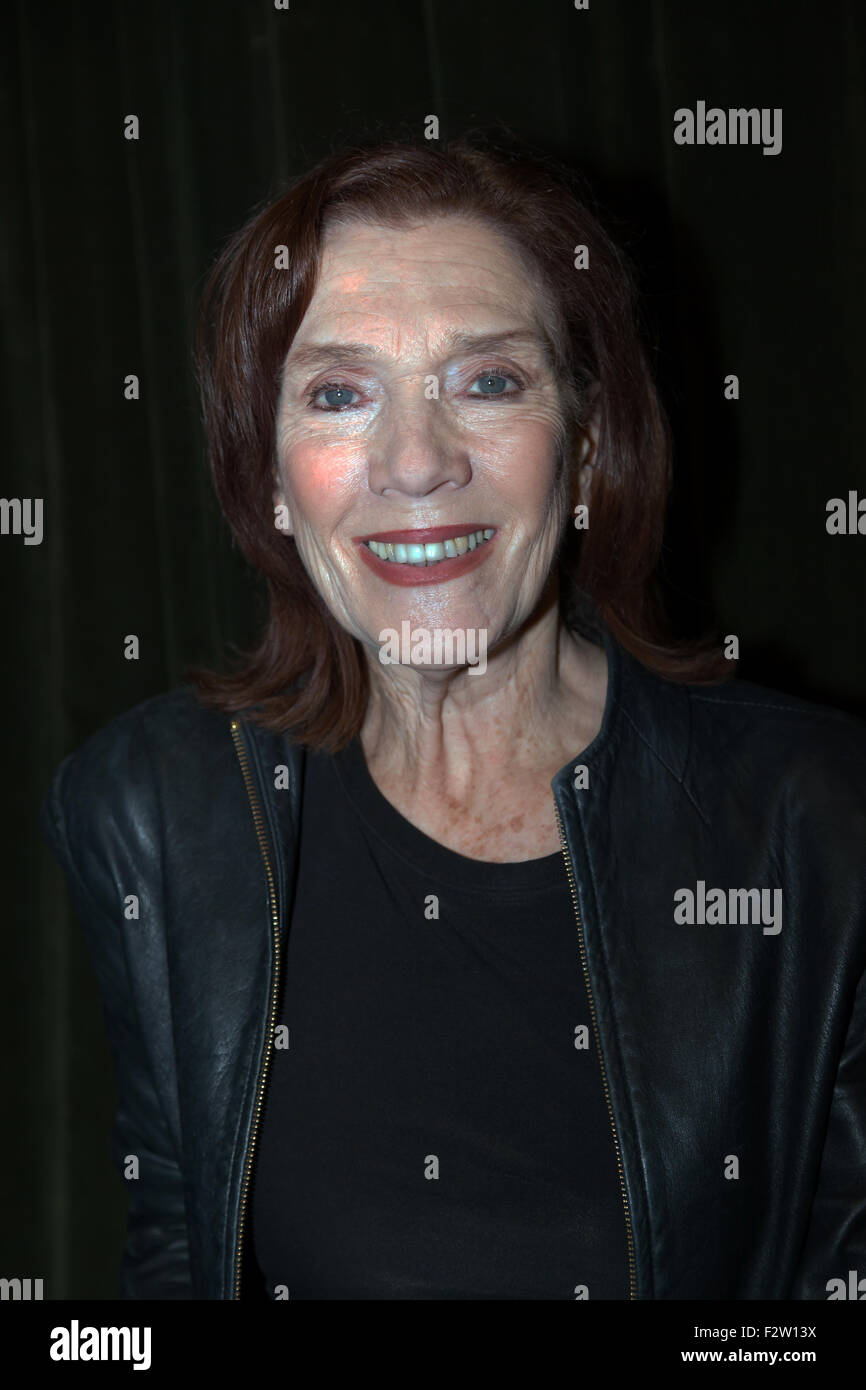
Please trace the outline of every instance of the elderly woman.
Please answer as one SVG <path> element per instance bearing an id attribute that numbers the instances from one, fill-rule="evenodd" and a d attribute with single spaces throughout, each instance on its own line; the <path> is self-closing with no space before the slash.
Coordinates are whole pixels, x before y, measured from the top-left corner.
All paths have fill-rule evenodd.
<path id="1" fill-rule="evenodd" d="M 223 510 L 248 559 L 270 585 L 271 617 L 263 642 L 230 676 L 197 671 L 194 684 L 123 714 L 60 766 L 42 820 L 70 881 L 102 990 L 119 1089 L 112 1157 L 130 1186 L 121 1293 L 127 1299 L 826 1299 L 866 1266 L 866 738 L 854 719 L 734 680 L 721 645 L 680 647 L 666 636 L 652 595 L 668 481 L 668 433 L 639 339 L 630 269 L 569 183 L 543 161 L 408 142 L 334 154 L 250 219 L 220 255 L 203 296 L 199 368 L 210 457 Z"/>

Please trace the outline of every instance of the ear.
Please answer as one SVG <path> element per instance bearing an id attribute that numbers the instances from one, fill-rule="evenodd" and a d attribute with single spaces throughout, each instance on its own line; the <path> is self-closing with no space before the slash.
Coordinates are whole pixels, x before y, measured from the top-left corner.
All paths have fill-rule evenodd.
<path id="1" fill-rule="evenodd" d="M 577 446 L 577 496 L 574 502 L 587 501 L 590 493 L 599 444 L 601 421 L 601 406 L 600 385 L 596 381 L 584 395 L 584 423 L 578 435 Z"/>
<path id="2" fill-rule="evenodd" d="M 274 524 L 276 528 L 283 536 L 293 536 L 293 527 L 290 510 L 286 501 L 282 485 L 279 481 L 275 481 L 273 494 L 274 518 Z"/>

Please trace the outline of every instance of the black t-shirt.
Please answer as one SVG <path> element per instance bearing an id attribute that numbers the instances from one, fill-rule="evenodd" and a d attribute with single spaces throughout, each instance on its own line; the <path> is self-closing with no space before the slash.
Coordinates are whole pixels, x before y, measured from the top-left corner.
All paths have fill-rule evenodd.
<path id="1" fill-rule="evenodd" d="M 563 854 L 522 862 L 488 864 L 453 852 L 416 829 L 377 790 L 357 740 L 335 757 L 308 752 L 303 800 L 298 881 L 284 961 L 280 1022 L 287 1026 L 289 1046 L 272 1052 L 254 1169 L 252 1207 L 255 1254 L 270 1295 L 300 1299 L 627 1299 L 628 1291 L 625 1218 L 612 1135 L 579 955 L 577 927 Z"/>

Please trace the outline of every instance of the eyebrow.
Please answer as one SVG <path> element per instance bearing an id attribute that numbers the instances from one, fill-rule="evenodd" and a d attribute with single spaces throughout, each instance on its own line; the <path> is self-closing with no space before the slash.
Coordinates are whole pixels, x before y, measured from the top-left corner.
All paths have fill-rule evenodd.
<path id="1" fill-rule="evenodd" d="M 537 332 L 525 329 L 514 329 L 479 335 L 463 331 L 450 334 L 445 343 L 445 357 L 451 357 L 465 351 L 491 351 L 509 346 L 530 345 L 541 349 L 548 363 L 552 363 L 550 346 L 546 338 Z M 313 367 L 339 358 L 345 361 L 363 361 L 383 356 L 382 351 L 373 345 L 353 342 L 332 341 L 300 347 L 296 352 L 290 351 L 284 364 L 287 372 L 297 369 Z"/>

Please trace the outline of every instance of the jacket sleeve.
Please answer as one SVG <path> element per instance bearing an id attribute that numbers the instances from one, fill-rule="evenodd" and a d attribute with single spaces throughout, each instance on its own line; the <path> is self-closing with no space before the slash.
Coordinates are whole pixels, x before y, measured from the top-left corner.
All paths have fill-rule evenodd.
<path id="1" fill-rule="evenodd" d="M 128 1206 L 127 1229 L 120 1270 L 119 1296 L 123 1299 L 193 1299 L 183 1177 L 178 1154 L 154 1080 L 152 1055 L 148 1048 L 132 988 L 125 946 L 123 884 L 119 884 L 98 853 L 99 837 L 85 832 L 93 820 L 92 781 L 78 776 L 78 755 L 72 754 L 60 764 L 41 809 L 41 830 L 66 874 L 74 907 L 83 927 L 102 1000 L 107 1034 L 114 1061 L 118 1105 L 110 1139 L 110 1158 L 126 1183 Z M 133 1177 L 132 1157 L 137 1158 L 138 1177 Z M 80 841 L 87 839 L 86 854 Z"/>
<path id="2" fill-rule="evenodd" d="M 866 972 L 860 978 L 843 1049 L 837 1069 L 820 1169 L 807 1236 L 791 1294 L 792 1299 L 825 1300 L 830 1298 L 831 1280 L 843 1281 L 845 1296 L 850 1298 L 851 1270 L 857 1283 L 864 1281 L 854 1296 L 866 1299 Z"/>

